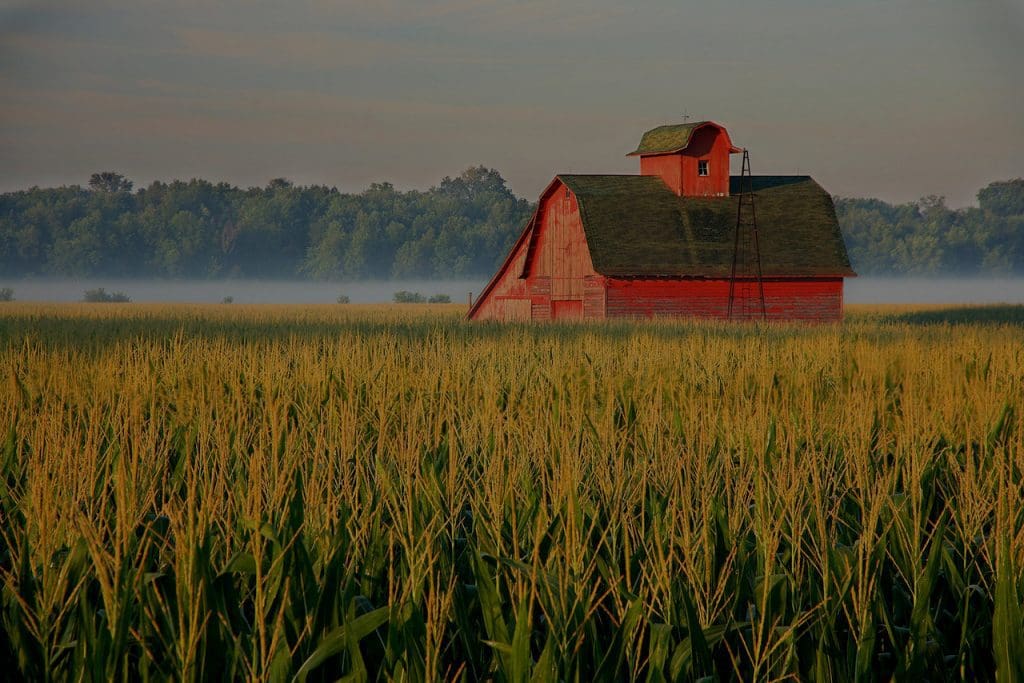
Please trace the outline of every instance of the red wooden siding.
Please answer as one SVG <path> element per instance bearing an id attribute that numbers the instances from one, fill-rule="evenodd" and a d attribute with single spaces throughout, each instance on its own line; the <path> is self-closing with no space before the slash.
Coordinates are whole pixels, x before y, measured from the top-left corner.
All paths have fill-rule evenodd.
<path id="1" fill-rule="evenodd" d="M 531 283 L 531 293 L 533 320 L 561 319 L 580 319 L 584 317 L 585 278 L 595 276 L 575 196 L 560 181 L 552 184 L 541 198 L 536 238 L 532 239 L 525 272 Z"/>
<path id="2" fill-rule="evenodd" d="M 529 229 L 518 242 L 500 270 L 481 294 L 471 311 L 471 319 L 515 320 L 530 319 L 531 302 L 530 289 L 530 282 L 519 277 L 525 263 L 528 248 L 533 230 Z"/>
<path id="3" fill-rule="evenodd" d="M 661 154 L 663 155 L 642 156 L 640 160 L 640 175 L 647 176 L 660 176 L 667 186 L 678 195 L 683 195 L 683 179 L 682 166 L 683 156 L 679 154 Z"/>
<path id="4" fill-rule="evenodd" d="M 628 280 L 608 279 L 606 313 L 609 318 L 618 317 L 691 316 L 695 317 L 726 318 L 728 311 L 729 280 Z M 767 314 L 769 319 L 824 321 L 841 320 L 843 278 L 808 278 L 804 279 L 773 279 L 764 281 Z M 748 295 L 751 299 L 737 302 L 737 310 L 742 312 L 745 308 L 757 316 L 760 303 L 756 300 L 756 282 L 748 288 L 741 288 L 738 293 Z"/>
<path id="5" fill-rule="evenodd" d="M 589 319 L 602 319 L 606 317 L 606 278 L 600 275 L 589 276 L 584 279 L 584 299 L 583 303 L 584 311 L 584 318 Z"/>
<path id="6" fill-rule="evenodd" d="M 583 320 L 583 302 L 581 298 L 580 300 L 552 300 L 551 305 L 552 319 L 557 320 Z"/>
<path id="7" fill-rule="evenodd" d="M 555 181 L 542 195 L 533 230 L 523 239 L 472 314 L 473 319 L 507 319 L 507 311 L 514 310 L 517 319 L 522 319 L 522 310 L 529 310 L 528 320 L 548 320 L 554 318 L 583 318 L 585 311 L 591 311 L 585 317 L 603 317 L 604 292 L 602 287 L 588 294 L 587 304 L 584 303 L 588 280 L 604 280 L 594 271 L 575 196 L 559 181 Z M 528 307 L 523 308 L 522 300 L 528 302 Z"/>
<path id="8" fill-rule="evenodd" d="M 731 146 L 725 133 L 721 130 L 709 125 L 695 130 L 689 145 L 682 153 L 683 195 L 692 196 L 713 196 L 718 195 L 727 196 L 729 192 L 729 150 Z M 708 176 L 698 176 L 698 163 L 701 159 L 708 161 Z"/>
<path id="9" fill-rule="evenodd" d="M 583 300 L 583 278 L 595 274 L 586 241 L 575 196 L 559 181 L 542 198 L 539 222 L 541 226 L 534 248 L 535 252 L 530 255 L 529 277 L 546 277 L 551 279 L 550 295 L 552 300 Z"/>
<path id="10" fill-rule="evenodd" d="M 551 319 L 551 279 L 547 277 L 534 277 L 529 279 L 529 291 L 531 300 L 532 312 L 532 319 L 541 321 Z"/>

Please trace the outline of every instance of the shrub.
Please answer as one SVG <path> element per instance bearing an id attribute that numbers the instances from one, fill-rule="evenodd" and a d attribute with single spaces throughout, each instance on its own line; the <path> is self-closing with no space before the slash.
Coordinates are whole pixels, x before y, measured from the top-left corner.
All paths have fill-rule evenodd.
<path id="1" fill-rule="evenodd" d="M 94 289 L 85 290 L 83 300 L 84 302 L 97 303 L 122 303 L 131 301 L 130 297 L 123 292 L 114 292 L 108 293 L 102 286 Z"/>
<path id="2" fill-rule="evenodd" d="M 223 304 L 229 304 L 233 303 L 234 300 L 232 296 L 224 296 L 221 302 Z"/>
<path id="3" fill-rule="evenodd" d="M 451 303 L 451 296 L 444 294 L 435 294 L 429 297 L 428 302 L 433 304 L 438 303 Z"/>
<path id="4" fill-rule="evenodd" d="M 0 288 L 0 302 L 9 302 L 14 301 L 14 292 L 13 288 L 8 287 Z"/>
<path id="5" fill-rule="evenodd" d="M 404 290 L 395 292 L 393 299 L 394 303 L 424 303 L 427 301 L 425 297 L 418 292 L 411 292 Z"/>
<path id="6" fill-rule="evenodd" d="M 346 304 L 350 303 L 350 298 L 348 295 L 342 294 L 337 297 L 337 303 L 340 304 Z"/>

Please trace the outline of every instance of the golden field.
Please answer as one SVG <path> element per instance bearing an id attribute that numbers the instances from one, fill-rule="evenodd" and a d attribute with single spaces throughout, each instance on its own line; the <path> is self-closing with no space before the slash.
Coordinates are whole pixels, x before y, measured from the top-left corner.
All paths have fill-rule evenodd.
<path id="1" fill-rule="evenodd" d="M 527 326 L 465 323 L 463 306 L 293 306 L 41 305 L 0 303 L 0 670 L 23 680 L 730 680 L 1017 679 L 1024 645 L 1024 511 L 1023 500 L 1024 316 L 1018 308 L 971 309 L 851 307 L 843 325 L 809 326 L 671 322 Z"/>

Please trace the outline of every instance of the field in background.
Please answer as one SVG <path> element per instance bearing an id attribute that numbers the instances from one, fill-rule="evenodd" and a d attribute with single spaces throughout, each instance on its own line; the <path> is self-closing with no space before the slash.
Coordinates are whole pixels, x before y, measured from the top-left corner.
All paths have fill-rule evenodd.
<path id="1" fill-rule="evenodd" d="M 765 327 L 686 322 L 560 326 L 471 325 L 461 320 L 466 306 L 300 306 L 37 305 L 0 303 L 0 668 L 20 678 L 325 680 L 406 679 L 576 680 L 741 678 L 747 680 L 952 679 L 1018 675 L 1024 643 L 1024 494 L 1024 315 L 1021 308 L 852 307 L 845 325 Z"/>

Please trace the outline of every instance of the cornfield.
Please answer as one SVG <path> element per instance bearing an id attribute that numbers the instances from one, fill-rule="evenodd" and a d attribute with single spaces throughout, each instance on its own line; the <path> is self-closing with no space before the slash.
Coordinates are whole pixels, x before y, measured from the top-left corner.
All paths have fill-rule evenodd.
<path id="1" fill-rule="evenodd" d="M 854 311 L 842 326 L 736 325 L 701 322 L 533 326 L 468 324 L 459 306 L 300 307 L 45 306 L 13 303 L 0 309 L 0 671 L 13 680 L 502 680 L 878 680 L 1015 679 L 1024 673 L 1024 509 L 1022 505 L 1024 336 L 1017 323 L 917 324 L 899 311 Z"/>

